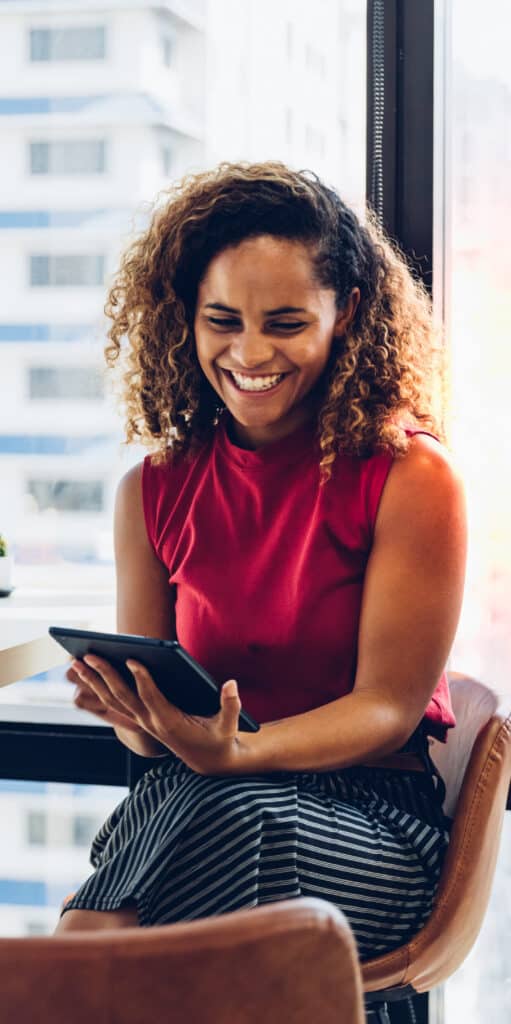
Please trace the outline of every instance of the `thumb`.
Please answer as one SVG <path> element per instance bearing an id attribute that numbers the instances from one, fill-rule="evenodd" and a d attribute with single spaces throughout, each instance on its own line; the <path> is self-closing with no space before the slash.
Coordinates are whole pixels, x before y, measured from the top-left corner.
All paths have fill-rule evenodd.
<path id="1" fill-rule="evenodd" d="M 222 698 L 235 698 L 239 699 L 237 684 L 236 680 L 232 679 L 223 684 L 221 694 Z"/>
<path id="2" fill-rule="evenodd" d="M 238 731 L 238 721 L 241 704 L 238 693 L 237 682 L 234 680 L 230 680 L 223 684 L 221 691 L 222 731 L 229 735 Z"/>

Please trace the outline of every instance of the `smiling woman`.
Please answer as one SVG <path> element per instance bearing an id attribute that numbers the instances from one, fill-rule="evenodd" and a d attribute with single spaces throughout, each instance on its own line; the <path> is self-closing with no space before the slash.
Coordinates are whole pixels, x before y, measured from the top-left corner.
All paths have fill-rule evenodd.
<path id="1" fill-rule="evenodd" d="M 176 638 L 223 685 L 221 710 L 209 719 L 184 714 L 167 704 L 144 669 L 137 670 L 137 694 L 130 693 L 107 662 L 80 669 L 79 702 L 111 723 L 129 749 L 160 758 L 106 820 L 91 844 L 92 874 L 64 908 L 59 929 L 91 927 L 91 914 L 136 912 L 142 926 L 200 917 L 301 895 L 324 896 L 346 911 L 363 958 L 392 949 L 419 930 L 430 910 L 450 834 L 442 809 L 442 785 L 428 754 L 428 734 L 444 740 L 454 721 L 444 669 L 456 628 L 463 586 L 465 530 L 462 486 L 440 439 L 433 398 L 438 358 L 427 297 L 371 217 L 363 225 L 337 194 L 313 175 L 274 163 L 228 164 L 184 180 L 155 213 L 148 229 L 126 252 L 106 308 L 113 321 L 106 358 L 113 368 L 127 337 L 126 361 L 122 363 L 128 441 L 140 438 L 152 451 L 121 480 L 116 498 L 115 531 L 119 631 Z M 257 733 L 237 730 L 240 706 L 263 725 Z"/>
<path id="2" fill-rule="evenodd" d="M 199 287 L 194 327 L 197 357 L 204 374 L 232 414 L 234 437 L 243 447 L 254 448 L 285 435 L 310 417 L 316 386 L 327 365 L 333 340 L 342 339 L 361 295 L 355 287 L 341 311 L 337 310 L 335 290 L 321 287 L 316 282 L 310 254 L 305 244 L 264 234 L 225 249 L 212 260 Z M 219 294 L 239 308 L 214 300 Z M 211 316 L 211 308 L 225 315 Z"/>

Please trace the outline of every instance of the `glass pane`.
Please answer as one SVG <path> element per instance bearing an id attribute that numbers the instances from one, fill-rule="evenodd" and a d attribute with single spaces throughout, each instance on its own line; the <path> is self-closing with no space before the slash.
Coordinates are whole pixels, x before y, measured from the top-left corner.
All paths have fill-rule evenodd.
<path id="1" fill-rule="evenodd" d="M 30 56 L 32 61 L 77 60 L 96 60 L 105 58 L 105 30 L 103 26 L 83 26 L 78 28 L 36 29 L 30 31 Z"/>
<path id="2" fill-rule="evenodd" d="M 105 173 L 105 141 L 101 139 L 77 139 L 72 141 L 30 142 L 30 169 L 32 174 L 44 174 L 69 175 Z"/>
<path id="3" fill-rule="evenodd" d="M 8 835 L 9 841 L 0 843 L 0 936 L 12 936 L 52 934 L 57 926 L 62 901 L 94 871 L 88 860 L 92 839 L 109 814 L 129 791 L 123 787 L 108 787 L 13 781 L 0 781 L 0 819 L 4 825 L 2 835 Z"/>
<path id="4" fill-rule="evenodd" d="M 13 561 L 13 594 L 0 602 L 0 632 L 10 627 L 11 618 L 44 634 L 51 621 L 91 627 L 95 619 L 112 621 L 115 596 L 113 514 L 116 485 L 123 474 L 146 454 L 140 447 L 122 448 L 122 419 L 106 387 L 102 398 L 90 401 L 103 361 L 107 325 L 103 313 L 107 281 L 132 233 L 147 222 L 148 206 L 169 181 L 225 160 L 281 159 L 296 168 L 310 167 L 360 210 L 365 197 L 366 5 L 362 0 L 324 0 L 315 6 L 287 0 L 190 0 L 174 14 L 172 5 L 110 6 L 101 23 L 83 26 L 83 5 L 67 6 L 65 23 L 27 22 L 27 12 L 0 9 L 0 98 L 0 117 L 9 127 L 9 147 L 0 166 L 0 192 L 8 217 L 0 217 L 1 270 L 0 291 L 3 397 L 0 409 L 0 478 L 8 483 L 0 492 L 0 530 L 7 538 Z M 64 692 L 63 670 L 54 667 L 0 691 L 3 714 L 22 689 L 38 705 L 45 686 Z M 61 60 L 80 60 L 79 81 L 47 65 Z M 34 381 L 59 401 L 33 401 L 26 379 Z M 27 58 L 31 52 L 30 88 L 27 84 Z"/>
<path id="5" fill-rule="evenodd" d="M 445 15 L 445 39 L 447 47 L 444 138 L 448 141 L 445 156 L 446 204 L 436 215 L 447 227 L 445 251 L 446 328 L 451 360 L 451 445 L 466 484 L 469 516 L 469 555 L 464 605 L 450 665 L 506 692 L 511 692 L 511 427 L 508 392 L 511 373 L 509 282 L 511 278 L 509 234 L 511 227 L 511 74 L 507 34 L 503 29 L 510 17 L 507 0 L 490 0 L 484 5 L 455 0 L 439 7 Z M 506 820 L 491 905 L 475 950 L 446 987 L 446 1020 L 451 1023 L 478 1024 L 483 1019 L 506 1020 L 511 1013 L 511 963 L 509 957 L 510 912 L 511 826 Z M 444 133 L 438 124 L 438 138 Z"/>
<path id="6" fill-rule="evenodd" d="M 86 399 L 97 400 L 104 397 L 104 390 L 102 376 L 98 368 L 92 369 L 88 367 L 52 367 L 38 366 L 29 368 L 28 391 L 30 399 L 60 399 L 64 401 L 71 399 Z"/>

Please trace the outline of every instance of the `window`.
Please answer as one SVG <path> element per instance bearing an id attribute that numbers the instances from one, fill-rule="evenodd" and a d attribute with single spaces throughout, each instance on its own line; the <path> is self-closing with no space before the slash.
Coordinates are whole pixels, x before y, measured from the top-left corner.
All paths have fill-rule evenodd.
<path id="1" fill-rule="evenodd" d="M 58 922 L 61 903 L 66 896 L 75 891 L 91 872 L 89 856 L 91 833 L 97 830 L 113 809 L 128 792 L 125 786 L 104 786 L 7 780 L 0 780 L 0 817 L 2 821 L 2 862 L 0 866 L 0 935 L 52 935 Z M 27 823 L 27 805 L 40 809 L 29 813 L 35 831 L 47 819 L 49 826 L 46 831 L 32 832 L 37 839 L 32 840 Z"/>
<path id="2" fill-rule="evenodd" d="M 29 143 L 30 165 L 30 173 L 34 175 L 58 175 L 103 174 L 106 170 L 106 160 L 105 156 L 106 144 L 102 139 L 82 140 L 36 141 Z"/>
<path id="3" fill-rule="evenodd" d="M 45 343 L 50 342 L 78 342 L 89 341 L 94 334 L 94 324 L 72 324 L 20 323 L 8 324 L 0 323 L 0 342 L 10 342 L 23 343 L 40 342 Z"/>
<path id="4" fill-rule="evenodd" d="M 31 399 L 95 400 L 103 398 L 104 392 L 102 376 L 100 370 L 92 367 L 46 367 L 29 367 L 28 393 Z"/>
<path id="5" fill-rule="evenodd" d="M 47 818 L 46 813 L 37 811 L 29 811 L 26 818 L 27 834 L 27 842 L 31 845 L 46 845 L 47 841 Z"/>
<path id="6" fill-rule="evenodd" d="M 34 29 L 30 30 L 30 58 L 31 62 L 70 60 L 105 60 L 106 53 L 105 49 L 106 35 L 105 26 L 81 26 L 61 29 L 48 28 Z"/>
<path id="7" fill-rule="evenodd" d="M 34 287 L 44 287 L 48 286 L 63 287 L 86 286 L 101 286 L 104 281 L 104 254 L 73 254 L 59 255 L 34 254 L 30 256 L 30 285 Z"/>
<path id="8" fill-rule="evenodd" d="M 511 306 L 509 302 L 511 205 L 511 70 L 507 26 L 509 22 L 509 0 L 492 0 L 486 7 L 455 0 L 446 6 L 444 52 L 435 54 L 440 103 L 435 103 L 437 138 L 441 155 L 438 178 L 446 183 L 446 197 L 436 210 L 443 263 L 446 334 L 449 343 L 450 383 L 449 424 L 452 450 L 465 483 L 469 516 L 469 545 L 466 582 L 462 613 L 451 658 L 452 668 L 472 675 L 491 686 L 509 693 L 511 674 L 511 420 L 509 406 Z M 511 815 L 507 813 L 489 908 L 477 942 L 462 966 L 445 985 L 445 1024 L 479 1024 L 481 1020 L 500 1021 L 510 1019 L 511 1001 L 509 946 L 509 881 L 511 877 Z"/>
<path id="9" fill-rule="evenodd" d="M 85 435 L 73 436 L 69 434 L 53 435 L 40 433 L 33 435 L 0 434 L 0 454 L 33 455 L 80 455 L 90 453 L 91 449 L 105 446 L 110 440 L 109 435 L 101 435 L 91 436 Z"/>
<path id="10" fill-rule="evenodd" d="M 103 822 L 96 817 L 81 815 L 77 815 L 73 818 L 72 829 L 72 842 L 74 846 L 86 847 L 90 847 L 92 840 Z"/>
<path id="11" fill-rule="evenodd" d="M 17 258 L 6 262 L 2 286 L 9 298 L 0 327 L 0 351 L 12 369 L 12 383 L 21 388 L 18 425 L 0 429 L 0 475 L 9 474 L 9 488 L 0 488 L 0 523 L 13 544 L 20 587 L 35 578 L 58 590 L 72 583 L 114 587 L 115 573 L 111 542 L 115 481 L 146 452 L 135 443 L 122 452 L 123 419 L 105 393 L 112 378 L 105 373 L 102 409 L 98 375 L 85 372 L 86 363 L 104 366 L 103 349 L 109 325 L 103 315 L 106 279 L 133 231 L 133 221 L 177 176 L 211 167 L 221 160 L 282 159 L 313 170 L 339 188 L 346 201 L 363 208 L 365 194 L 366 6 L 364 0 L 330 0 L 317 4 L 272 4 L 270 33 L 265 5 L 251 0 L 251 32 L 247 32 L 246 4 L 217 3 L 213 19 L 204 0 L 182 2 L 178 18 L 169 8 L 136 3 L 138 33 L 132 34 L 133 4 L 116 4 L 115 39 L 130 38 L 131 78 L 126 76 L 126 57 L 111 62 L 111 26 L 98 4 L 2 4 L 0 0 L 0 39 L 8 46 L 4 23 L 8 17 L 26 46 L 11 54 L 9 92 L 0 97 L 0 115 L 18 139 L 23 172 L 15 182 L 10 160 L 0 165 L 0 187 L 17 201 L 3 204 L 10 218 L 0 216 L 0 243 L 27 254 L 20 282 Z M 326 79 L 305 69 L 305 43 L 326 56 Z M 320 138 L 304 146 L 307 120 L 328 141 L 322 154 Z M 109 442 L 88 443 L 104 429 Z M 154 60 L 146 60 L 148 41 L 154 41 Z M 67 397 L 78 404 L 71 419 Z M 67 486 L 66 495 L 54 493 L 55 486 Z M 30 492 L 26 478 L 38 484 Z M 38 8 L 27 20 L 27 7 Z M 84 515 L 91 522 L 84 534 Z M 226 45 L 233 59 L 225 61 Z M 134 72 L 143 68 L 143 82 Z M 304 71 L 308 80 L 304 98 Z"/>
<path id="12" fill-rule="evenodd" d="M 171 37 L 167 36 L 163 36 L 161 41 L 163 62 L 166 67 L 170 67 L 173 63 L 174 45 L 174 41 Z"/>
<path id="13" fill-rule="evenodd" d="M 168 146 L 163 146 L 161 149 L 162 171 L 165 176 L 170 176 L 172 170 L 173 158 L 173 154 L 172 149 Z"/>
<path id="14" fill-rule="evenodd" d="M 74 480 L 28 479 L 26 486 L 26 493 L 35 500 L 36 512 L 51 510 L 62 512 L 98 513 L 103 511 L 104 503 L 104 483 L 100 480 Z"/>

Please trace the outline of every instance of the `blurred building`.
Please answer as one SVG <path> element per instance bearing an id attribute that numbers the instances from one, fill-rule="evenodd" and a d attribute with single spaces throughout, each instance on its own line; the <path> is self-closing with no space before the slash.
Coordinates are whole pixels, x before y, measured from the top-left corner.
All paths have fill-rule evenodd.
<path id="1" fill-rule="evenodd" d="M 151 202 L 175 179 L 223 160 L 280 160 L 315 171 L 360 209 L 365 192 L 365 4 L 357 0 L 323 0 L 315 5 L 288 0 L 165 0 L 156 4 L 145 0 L 1 0 L 0 5 L 0 355 L 2 362 L 2 401 L 0 405 L 0 531 L 10 539 L 22 582 L 49 579 L 57 587 L 70 579 L 90 588 L 113 582 L 112 518 L 115 489 L 128 461 L 140 460 L 143 450 L 121 450 L 122 427 L 102 370 L 106 325 L 102 310 L 109 281 L 125 245 L 146 222 Z M 7 831 L 0 847 L 0 932 L 10 935 L 53 931 L 62 899 L 91 873 L 88 855 L 91 838 L 121 795 L 106 788 L 0 781 L 0 815 Z M 22 686 L 27 710 L 44 682 L 46 698 L 59 689 L 57 670 Z"/>
<path id="2" fill-rule="evenodd" d="M 101 358 L 105 329 L 102 312 L 107 282 L 117 264 L 120 250 L 144 219 L 145 207 L 170 180 L 192 166 L 199 167 L 204 160 L 204 20 L 200 3 L 90 2 L 3 2 L 0 7 L 0 127 L 3 157 L 0 169 L 0 338 L 2 357 L 2 404 L 0 408 L 0 472 L 8 499 L 0 500 L 1 530 L 15 542 L 16 559 L 21 563 L 111 560 L 111 517 L 114 486 L 120 472 L 118 446 L 119 422 L 111 401 L 106 400 Z"/>

